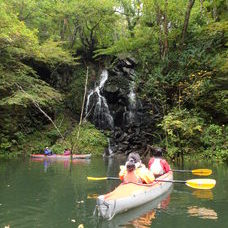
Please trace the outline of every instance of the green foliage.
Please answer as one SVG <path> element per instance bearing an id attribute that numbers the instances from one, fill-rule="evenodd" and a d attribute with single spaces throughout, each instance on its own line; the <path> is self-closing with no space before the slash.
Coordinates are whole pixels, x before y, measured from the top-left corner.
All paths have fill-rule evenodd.
<path id="1" fill-rule="evenodd" d="M 43 123 L 49 122 L 45 116 L 38 110 L 35 104 L 37 104 L 44 110 L 51 115 L 56 108 L 56 105 L 60 105 L 62 100 L 62 96 L 59 92 L 52 88 L 45 82 L 30 76 L 29 75 L 30 71 L 21 70 L 16 73 L 5 71 L 0 69 L 1 78 L 0 83 L 0 89 L 1 93 L 0 100 L 0 108 L 2 111 L 0 114 L 1 121 L 0 126 L 2 130 L 2 136 L 0 139 L 0 153 L 5 154 L 10 153 L 16 154 L 21 152 L 24 153 L 22 146 L 26 141 L 29 134 L 34 133 L 34 139 L 36 139 L 36 130 L 42 128 Z"/>
<path id="2" fill-rule="evenodd" d="M 207 157 L 211 159 L 224 160 L 224 161 L 228 159 L 227 141 L 228 139 L 227 134 L 228 128 L 223 125 L 221 126 L 213 124 L 206 124 L 203 119 L 199 117 L 199 114 L 185 110 L 180 110 L 174 109 L 164 117 L 163 121 L 160 125 L 165 132 L 167 136 L 167 141 L 168 145 L 166 145 L 168 149 L 168 155 L 172 157 L 180 153 L 187 154 L 193 154 L 197 151 L 198 153 L 202 153 L 202 156 Z"/>
<path id="3" fill-rule="evenodd" d="M 16 154 L 21 152 L 21 145 L 26 141 L 26 137 L 32 132 L 35 134 L 36 130 L 42 127 L 42 125 L 48 122 L 47 118 L 43 116 L 34 104 L 41 106 L 40 107 L 52 116 L 57 105 L 60 105 L 63 97 L 59 92 L 43 81 L 39 79 L 34 69 L 26 64 L 32 59 L 46 64 L 49 69 L 61 64 L 70 65 L 74 65 L 74 58 L 66 51 L 62 47 L 63 45 L 59 42 L 55 42 L 50 39 L 44 42 L 40 45 L 37 28 L 32 26 L 28 27 L 24 20 L 29 18 L 33 14 L 37 15 L 37 11 L 31 12 L 27 9 L 34 9 L 35 5 L 35 1 L 30 0 L 21 2 L 13 1 L 1 1 L 0 6 L 0 80 L 0 107 L 2 111 L 0 114 L 1 121 L 0 126 L 2 130 L 2 136 L 0 140 L 0 153 Z"/>
<path id="4" fill-rule="evenodd" d="M 75 113 L 79 116 L 81 112 L 82 100 L 83 102 L 84 89 L 86 73 L 86 69 L 81 66 L 77 66 L 72 77 L 72 80 L 68 88 L 68 92 L 66 93 L 65 104 L 71 111 Z"/>
<path id="5" fill-rule="evenodd" d="M 72 131 L 67 137 L 65 140 L 59 140 L 52 148 L 55 153 L 63 153 L 64 149 L 67 148 L 73 148 L 73 153 L 77 153 L 84 154 L 90 153 L 94 156 L 99 156 L 103 154 L 104 150 L 107 146 L 107 140 L 105 136 L 91 124 L 89 123 L 84 123 L 80 128 L 79 137 L 77 141 L 78 129 L 78 125 L 75 126 Z"/>
<path id="6" fill-rule="evenodd" d="M 0 152 L 0 156 L 4 155 L 8 157 L 16 156 L 22 154 L 39 153 L 43 153 L 44 148 L 48 146 L 52 149 L 53 153 L 62 154 L 65 148 L 74 148 L 74 153 L 79 153 L 83 154 L 90 153 L 94 156 L 99 156 L 103 154 L 104 150 L 107 146 L 107 140 L 105 136 L 90 123 L 85 123 L 81 126 L 80 130 L 79 139 L 77 143 L 78 126 L 74 122 L 70 116 L 68 112 L 62 112 L 65 110 L 61 110 L 61 111 L 56 118 L 55 123 L 59 128 L 62 134 L 66 136 L 64 140 L 60 138 L 58 133 L 52 124 L 42 125 L 40 129 L 36 130 L 34 127 L 30 133 L 23 132 L 17 130 L 13 140 L 4 135 L 1 135 Z M 72 125 L 76 125 L 73 128 Z"/>
<path id="7" fill-rule="evenodd" d="M 213 124 L 211 124 L 205 129 L 203 134 L 202 141 L 206 146 L 221 146 L 224 144 L 226 137 L 227 139 L 227 133 L 226 135 L 227 128 L 221 127 L 217 125 Z M 223 138 L 224 136 L 224 140 Z"/>
<path id="8" fill-rule="evenodd" d="M 221 90 L 223 91 L 218 91 L 214 93 L 215 96 L 217 101 L 215 107 L 217 111 L 218 112 L 224 114 L 225 118 L 226 117 L 228 116 L 228 90 Z"/>
<path id="9" fill-rule="evenodd" d="M 70 0 L 66 1 L 58 0 L 1 0 L 0 7 L 0 107 L 3 111 L 0 114 L 1 121 L 0 125 L 2 129 L 0 143 L 0 151 L 8 151 L 26 144 L 29 137 L 37 146 L 28 146 L 28 151 L 42 150 L 44 144 L 53 145 L 58 138 L 55 130 L 46 129 L 47 119 L 40 117 L 40 113 L 35 109 L 32 100 L 34 100 L 55 119 L 55 110 L 62 106 L 62 102 L 76 115 L 80 114 L 85 78 L 85 69 L 81 66 L 75 66 L 75 62 L 80 56 L 84 62 L 99 59 L 102 63 L 104 55 L 115 56 L 134 56 L 138 62 L 137 84 L 139 96 L 152 104 L 157 103 L 164 117 L 157 130 L 163 129 L 163 135 L 167 135 L 170 155 L 174 155 L 181 151 L 187 154 L 205 150 L 207 156 L 225 160 L 226 153 L 219 140 L 225 141 L 221 133 L 222 124 L 227 123 L 228 106 L 227 99 L 227 74 L 228 70 L 227 51 L 228 26 L 227 19 L 227 4 L 225 0 L 214 0 L 196 1 L 192 7 L 187 30 L 183 41 L 183 29 L 188 1 L 142 0 L 133 1 L 129 0 Z M 91 148 L 87 148 L 83 141 L 79 142 L 78 148 L 86 147 L 90 153 L 100 142 L 102 149 L 105 144 L 102 140 L 98 142 L 87 131 L 81 130 L 85 143 L 91 136 Z M 60 82 L 61 93 L 40 79 L 50 82 L 57 80 L 70 85 L 66 88 Z M 212 143 L 208 138 L 217 131 L 218 138 Z M 81 129 L 89 129 L 94 132 L 94 128 L 85 126 Z M 41 142 L 35 140 L 42 137 Z M 43 135 L 40 134 L 43 129 Z"/>
<path id="10" fill-rule="evenodd" d="M 96 47 L 101 47 L 110 45 L 114 40 L 115 27 L 109 24 L 113 25 L 118 18 L 113 9 L 117 1 L 111 0 L 102 0 L 102 3 L 95 0 L 87 0 L 89 1 L 79 0 L 62 1 L 60 0 L 55 1 L 45 0 L 39 1 L 31 0 L 27 0 L 22 3 L 15 0 L 10 0 L 8 4 L 11 6 L 15 14 L 18 14 L 18 18 L 22 21 L 24 21 L 29 28 L 38 28 L 38 37 L 42 42 L 51 39 L 55 41 L 63 41 L 66 48 L 70 48 L 73 53 L 77 53 L 77 50 L 83 49 L 87 54 L 91 54 Z"/>
<path id="11" fill-rule="evenodd" d="M 171 156 L 178 152 L 181 153 L 186 153 L 186 154 L 196 152 L 194 151 L 197 147 L 199 149 L 200 142 L 200 138 L 203 130 L 204 123 L 203 119 L 198 116 L 195 112 L 190 112 L 187 110 L 172 109 L 166 116 L 164 116 L 162 123 L 158 125 L 161 126 L 167 136 L 168 145 L 165 145 L 169 148 L 167 153 Z"/>
<path id="12" fill-rule="evenodd" d="M 77 144 L 78 151 L 82 153 L 86 153 L 90 152 L 94 155 L 103 155 L 104 151 L 104 149 L 108 146 L 107 142 L 107 138 L 91 124 L 84 124 L 80 130 L 80 135 L 79 140 Z"/>
<path id="13" fill-rule="evenodd" d="M 220 160 L 228 161 L 228 144 L 227 146 L 228 138 L 228 127 L 223 125 L 221 126 L 216 125 L 214 124 L 210 124 L 203 132 L 203 136 L 202 134 L 201 140 L 204 145 L 204 146 L 206 149 L 204 152 L 205 156 L 210 158 L 215 159 L 213 158 Z"/>
<path id="14" fill-rule="evenodd" d="M 7 8 L 6 4 L 5 4 L 1 2 L 0 5 L 0 50 L 3 51 L 3 54 L 7 55 L 8 52 L 8 58 L 11 55 L 19 57 L 24 57 L 25 55 L 29 56 L 33 56 L 35 53 L 38 47 L 38 40 L 36 36 L 36 31 L 29 30 L 24 23 L 24 22 L 19 21 L 16 15 L 11 11 Z"/>
<path id="15" fill-rule="evenodd" d="M 25 154 L 27 155 L 33 153 L 43 153 L 44 148 L 47 146 L 51 147 L 60 137 L 60 136 L 54 127 L 51 123 L 44 125 L 43 123 L 39 126 L 24 126 L 21 122 L 20 127 L 21 125 L 20 132 L 18 129 L 15 135 L 13 140 L 9 138 L 5 139 L 2 138 L 1 143 L 0 155 L 2 154 L 6 156 L 11 156 L 12 154 L 16 155 Z M 68 132 L 72 124 L 71 119 L 68 113 L 63 113 L 63 110 L 59 110 L 55 119 L 55 123 L 63 134 Z M 32 120 L 37 124 L 38 124 L 37 120 Z M 3 140 L 10 145 L 6 145 Z"/>
<path id="16" fill-rule="evenodd" d="M 56 42 L 50 39 L 47 40 L 40 45 L 40 42 L 37 35 L 39 31 L 38 31 L 36 27 L 28 28 L 23 20 L 24 16 L 18 14 L 17 9 L 17 4 L 7 8 L 7 4 L 3 2 L 0 3 L 0 49 L 2 54 L 1 59 L 3 63 L 7 63 L 10 61 L 15 61 L 16 65 L 18 65 L 17 61 L 30 58 L 34 58 L 41 61 L 47 62 L 51 65 L 54 65 L 62 63 L 67 64 L 73 64 L 74 60 L 68 52 L 62 49 L 60 42 Z M 26 7 L 28 3 L 29 4 L 36 1 L 25 1 L 24 3 Z M 23 5 L 18 8 L 18 10 L 21 9 L 20 14 L 23 10 L 24 9 Z M 13 1 L 9 1 L 13 4 L 16 3 Z M 26 12 L 28 14 L 33 13 Z"/>
<path id="17" fill-rule="evenodd" d="M 75 58 L 72 57 L 69 52 L 67 52 L 61 48 L 62 43 L 60 42 L 56 42 L 52 40 L 46 40 L 40 47 L 39 52 L 40 52 L 38 57 L 37 59 L 46 63 L 52 67 L 53 67 L 60 63 L 63 64 L 69 65 L 73 65 L 75 64 L 74 62 Z"/>
<path id="18" fill-rule="evenodd" d="M 59 92 L 52 88 L 45 82 L 35 78 L 29 76 L 29 71 L 26 73 L 25 71 L 17 73 L 10 73 L 6 71 L 0 71 L 1 75 L 0 90 L 4 91 L 8 96 L 3 97 L 0 101 L 0 106 L 9 106 L 14 105 L 22 106 L 26 107 L 33 104 L 33 101 L 36 101 L 39 105 L 44 106 L 51 106 L 56 104 L 56 102 L 60 102 L 62 98 L 61 94 Z"/>

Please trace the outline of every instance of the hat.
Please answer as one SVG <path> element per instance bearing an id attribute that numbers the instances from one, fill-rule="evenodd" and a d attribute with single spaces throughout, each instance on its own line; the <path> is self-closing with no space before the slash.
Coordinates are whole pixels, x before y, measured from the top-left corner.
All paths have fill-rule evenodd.
<path id="1" fill-rule="evenodd" d="M 163 149 L 158 147 L 159 148 L 154 148 L 153 155 L 156 156 L 162 156 L 163 154 Z"/>
<path id="2" fill-rule="evenodd" d="M 127 158 L 128 161 L 132 160 L 135 162 L 133 163 L 141 162 L 140 155 L 138 153 L 134 152 L 130 153 L 128 156 L 128 160 Z"/>

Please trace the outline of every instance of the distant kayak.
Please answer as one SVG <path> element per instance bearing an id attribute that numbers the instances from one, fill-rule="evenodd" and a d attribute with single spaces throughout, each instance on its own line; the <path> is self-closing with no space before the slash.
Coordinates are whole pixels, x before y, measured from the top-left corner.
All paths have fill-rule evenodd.
<path id="1" fill-rule="evenodd" d="M 69 160 L 71 159 L 71 155 L 55 154 L 51 155 L 37 154 L 30 154 L 30 157 L 33 158 L 37 158 L 50 159 L 54 159 Z M 89 159 L 91 158 L 91 154 L 73 154 L 72 157 L 72 159 Z"/>

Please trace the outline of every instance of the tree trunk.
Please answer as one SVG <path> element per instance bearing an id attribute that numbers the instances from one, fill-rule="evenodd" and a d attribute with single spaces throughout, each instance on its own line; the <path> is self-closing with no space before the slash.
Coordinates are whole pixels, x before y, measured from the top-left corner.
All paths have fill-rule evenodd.
<path id="1" fill-rule="evenodd" d="M 161 11 L 159 6 L 157 2 L 158 1 L 155 1 L 156 13 L 156 19 L 157 25 L 159 28 L 159 53 L 160 51 L 159 55 L 161 59 L 163 51 L 162 35 L 161 20 Z"/>
<path id="2" fill-rule="evenodd" d="M 185 39 L 185 37 L 186 35 L 189 22 L 190 16 L 191 11 L 193 6 L 195 2 L 195 0 L 189 0 L 189 1 L 185 15 L 184 25 L 182 30 L 181 39 L 181 46 L 183 46 Z"/>
<path id="3" fill-rule="evenodd" d="M 165 58 L 168 53 L 168 27 L 167 14 L 168 4 L 168 0 L 165 1 L 164 15 L 163 13 L 164 20 L 163 25 L 164 29 L 163 27 L 164 31 L 164 40 L 163 44 L 164 42 L 163 58 Z"/>
<path id="4" fill-rule="evenodd" d="M 73 49 L 73 47 L 75 43 L 78 30 L 79 26 L 77 23 L 78 22 L 75 22 L 72 34 L 70 40 L 70 49 Z"/>
<path id="5" fill-rule="evenodd" d="M 201 16 L 201 20 L 203 17 L 204 9 L 203 4 L 204 0 L 200 0 L 200 8 Z"/>
<path id="6" fill-rule="evenodd" d="M 65 36 L 66 29 L 67 25 L 67 20 L 65 17 L 61 22 L 60 36 L 62 41 L 64 40 Z"/>
<path id="7" fill-rule="evenodd" d="M 216 4 L 214 0 L 211 0 L 212 6 L 213 7 L 212 10 L 212 16 L 215 21 L 218 21 L 218 17 L 217 8 Z"/>

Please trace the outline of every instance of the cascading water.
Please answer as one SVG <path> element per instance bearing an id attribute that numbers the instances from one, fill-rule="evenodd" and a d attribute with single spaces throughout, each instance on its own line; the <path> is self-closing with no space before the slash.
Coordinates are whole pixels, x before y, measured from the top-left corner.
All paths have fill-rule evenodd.
<path id="1" fill-rule="evenodd" d="M 130 86 L 130 93 L 128 94 L 129 102 L 129 123 L 133 123 L 135 119 L 136 111 L 136 95 L 134 91 L 135 87 L 135 83 L 133 81 L 132 84 Z"/>
<path id="2" fill-rule="evenodd" d="M 129 103 L 127 107 L 124 108 L 126 109 L 125 111 L 123 115 L 124 115 L 124 119 L 127 124 L 133 124 L 137 118 L 136 119 L 137 115 L 137 100 L 135 92 L 135 83 L 133 80 L 130 85 L 130 90 L 128 96 L 128 101 Z"/>
<path id="3" fill-rule="evenodd" d="M 88 92 L 85 108 L 85 118 L 89 119 L 99 130 L 110 130 L 107 140 L 108 140 L 108 146 L 104 152 L 104 157 L 111 157 L 119 153 L 129 154 L 130 152 L 143 150 L 147 148 L 145 145 L 147 145 L 148 140 L 152 141 L 152 137 L 150 137 L 146 134 L 148 131 L 150 136 L 151 134 L 150 127 L 147 126 L 152 123 L 151 122 L 150 116 L 145 109 L 136 94 L 136 86 L 134 68 L 133 70 L 134 64 L 129 61 L 119 60 L 114 67 L 110 67 L 109 71 L 103 70 L 93 89 Z"/>
<path id="4" fill-rule="evenodd" d="M 109 156 L 112 156 L 113 152 L 110 141 L 109 137 L 108 140 L 108 150 Z"/>
<path id="5" fill-rule="evenodd" d="M 87 117 L 89 114 L 89 110 L 91 98 L 93 98 L 93 104 L 95 104 L 94 110 L 93 113 L 93 122 L 98 128 L 103 129 L 113 129 L 114 125 L 114 123 L 113 118 L 111 114 L 106 100 L 104 96 L 102 96 L 102 93 L 104 85 L 108 78 L 108 72 L 107 70 L 103 70 L 100 77 L 100 81 L 98 86 L 96 86 L 94 90 L 90 91 L 90 92 L 87 97 L 87 101 L 85 111 L 85 116 Z"/>

